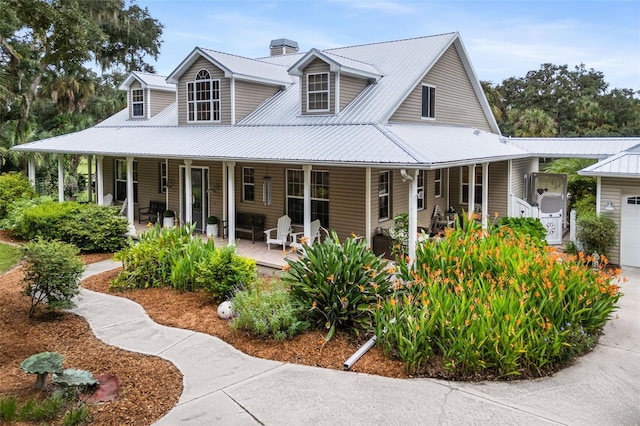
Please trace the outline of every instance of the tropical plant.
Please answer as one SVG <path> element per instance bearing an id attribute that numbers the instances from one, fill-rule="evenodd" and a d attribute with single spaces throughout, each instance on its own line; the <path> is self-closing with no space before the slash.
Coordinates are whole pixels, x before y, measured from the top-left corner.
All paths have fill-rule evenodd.
<path id="1" fill-rule="evenodd" d="M 402 283 L 380 306 L 376 313 L 377 337 L 385 352 L 404 361 L 408 373 L 417 373 L 434 353 L 443 357 L 445 367 L 452 377 L 470 377 L 480 373 L 506 377 L 518 375 L 537 376 L 554 369 L 594 346 L 598 336 L 620 297 L 619 288 L 608 273 L 585 266 L 583 260 L 561 255 L 540 241 L 506 227 L 487 233 L 478 225 L 469 224 L 466 228 L 448 229 L 440 241 L 426 240 L 418 245 L 414 265 L 400 264 L 399 278 Z"/>
<path id="2" fill-rule="evenodd" d="M 546 241 L 547 230 L 538 218 L 529 218 L 507 217 L 500 217 L 494 225 L 494 228 L 507 227 L 513 230 L 517 233 L 523 233 L 530 236 L 532 238 L 542 241 Z"/>
<path id="3" fill-rule="evenodd" d="M 409 222 L 408 213 L 401 213 L 394 216 L 394 226 L 389 231 L 393 241 L 392 254 L 395 259 L 403 261 L 408 252 Z"/>
<path id="4" fill-rule="evenodd" d="M 366 248 L 366 241 L 353 237 L 345 239 L 343 244 L 336 235 L 333 231 L 331 235 L 322 242 L 306 248 L 305 253 L 299 260 L 288 259 L 282 279 L 291 286 L 291 293 L 295 304 L 303 310 L 306 319 L 314 325 L 326 328 L 326 341 L 331 339 L 337 328 L 342 328 L 356 333 L 373 330 L 373 316 L 375 307 L 390 291 L 390 277 L 394 272 L 393 268 L 387 266 L 387 262 Z"/>
<path id="5" fill-rule="evenodd" d="M 32 300 L 28 315 L 31 318 L 40 304 L 45 304 L 49 310 L 70 308 L 74 306 L 72 299 L 79 293 L 80 277 L 86 267 L 77 256 L 79 250 L 74 246 L 58 241 L 47 241 L 38 239 L 29 243 L 24 247 L 25 265 L 25 272 L 24 281 L 26 285 L 24 292 Z"/>
<path id="6" fill-rule="evenodd" d="M 234 288 L 241 288 L 245 286 L 250 286 L 257 277 L 257 269 L 255 260 L 238 255 L 234 246 L 228 246 L 217 249 L 199 263 L 197 281 L 204 290 L 213 300 L 220 301 L 224 300 L 232 295 Z"/>
<path id="7" fill-rule="evenodd" d="M 617 227 L 612 218 L 606 215 L 597 215 L 587 214 L 578 217 L 577 224 L 577 232 L 576 236 L 581 245 L 583 250 L 588 254 L 596 253 L 599 255 L 608 255 L 608 252 L 615 242 L 616 229 Z"/>
<path id="8" fill-rule="evenodd" d="M 298 334 L 309 327 L 308 322 L 300 320 L 300 311 L 294 307 L 289 290 L 280 280 L 271 279 L 267 287 L 265 280 L 259 280 L 252 285 L 236 291 L 231 300 L 236 315 L 230 323 L 231 328 L 236 331 L 243 330 L 255 337 L 264 338 L 268 337 L 278 340 L 283 340 Z"/>

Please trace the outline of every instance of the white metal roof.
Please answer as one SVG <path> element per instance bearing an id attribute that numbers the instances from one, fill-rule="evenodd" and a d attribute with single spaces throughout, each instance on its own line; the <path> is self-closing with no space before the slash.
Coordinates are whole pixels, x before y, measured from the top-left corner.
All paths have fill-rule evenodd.
<path id="1" fill-rule="evenodd" d="M 166 91 L 176 91 L 175 85 L 166 81 L 166 77 L 160 75 L 147 73 L 139 71 L 132 71 L 119 88 L 121 90 L 128 90 L 133 81 L 139 81 L 143 88 L 148 88 Z"/>
<path id="2" fill-rule="evenodd" d="M 94 127 L 147 127 L 170 126 L 178 126 L 177 102 L 174 102 L 149 119 L 143 118 L 129 118 L 129 111 L 124 109 L 99 123 Z"/>
<path id="3" fill-rule="evenodd" d="M 328 51 L 324 52 L 314 49 L 311 50 L 289 68 L 289 73 L 292 75 L 301 76 L 305 67 L 316 58 L 329 63 L 331 72 L 342 72 L 377 81 L 382 77 L 381 73 L 377 70 L 375 66 L 345 57 L 336 54 Z"/>
<path id="4" fill-rule="evenodd" d="M 605 158 L 618 153 L 640 143 L 640 137 L 579 137 L 575 138 L 508 138 L 508 143 L 523 149 L 535 156 L 546 158 L 594 158 L 598 159 Z"/>
<path id="5" fill-rule="evenodd" d="M 618 154 L 608 158 L 579 171 L 580 175 L 595 176 L 624 177 L 636 178 L 640 178 L 640 144 Z"/>

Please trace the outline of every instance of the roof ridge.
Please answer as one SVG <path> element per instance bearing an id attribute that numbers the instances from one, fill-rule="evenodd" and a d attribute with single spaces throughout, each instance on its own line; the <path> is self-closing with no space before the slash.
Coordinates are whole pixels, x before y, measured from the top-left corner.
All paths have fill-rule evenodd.
<path id="1" fill-rule="evenodd" d="M 391 130 L 385 127 L 385 125 L 377 123 L 374 123 L 373 126 L 377 129 L 394 144 L 409 156 L 415 161 L 419 163 L 422 162 L 418 153 L 413 150 L 405 143 L 395 136 Z"/>
<path id="2" fill-rule="evenodd" d="M 259 58 L 252 58 L 231 53 L 225 52 L 220 51 L 218 50 L 197 46 L 197 48 L 206 51 L 218 53 L 225 55 L 257 62 L 263 64 L 271 65 L 284 68 L 287 66 L 279 64 L 264 61 Z M 263 58 L 267 58 L 269 57 L 265 57 Z"/>
<path id="3" fill-rule="evenodd" d="M 327 51 L 359 47 L 388 44 L 416 40 L 443 36 L 450 35 L 454 35 L 458 33 L 456 30 L 452 32 L 422 36 L 411 37 L 407 38 L 394 40 L 390 40 L 377 42 L 365 43 L 347 46 L 338 47 L 327 49 L 322 50 Z"/>

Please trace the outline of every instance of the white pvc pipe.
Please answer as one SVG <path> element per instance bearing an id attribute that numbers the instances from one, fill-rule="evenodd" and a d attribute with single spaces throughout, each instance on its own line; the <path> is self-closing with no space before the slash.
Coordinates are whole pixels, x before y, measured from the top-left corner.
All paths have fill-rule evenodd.
<path id="1" fill-rule="evenodd" d="M 352 366 L 356 362 L 369 350 L 374 346 L 378 337 L 374 336 L 370 339 L 353 354 L 349 359 L 344 362 L 343 367 L 345 371 L 348 371 Z"/>

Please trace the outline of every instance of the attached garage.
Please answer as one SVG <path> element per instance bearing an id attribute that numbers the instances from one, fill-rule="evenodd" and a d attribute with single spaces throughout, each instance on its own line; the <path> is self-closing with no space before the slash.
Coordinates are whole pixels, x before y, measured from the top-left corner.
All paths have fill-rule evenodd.
<path id="1" fill-rule="evenodd" d="M 621 210 L 620 241 L 620 263 L 624 265 L 640 267 L 640 191 L 635 194 L 623 194 Z"/>

